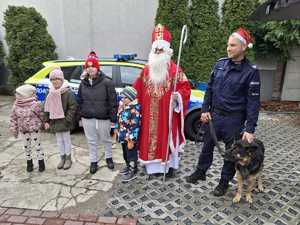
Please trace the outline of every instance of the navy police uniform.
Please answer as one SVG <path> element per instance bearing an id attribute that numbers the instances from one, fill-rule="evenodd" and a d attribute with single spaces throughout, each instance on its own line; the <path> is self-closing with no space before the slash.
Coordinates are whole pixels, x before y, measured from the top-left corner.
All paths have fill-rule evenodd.
<path id="1" fill-rule="evenodd" d="M 222 58 L 218 60 L 213 69 L 210 80 L 209 80 L 202 107 L 202 112 L 210 112 L 218 140 L 222 140 L 225 144 L 225 148 L 229 148 L 233 141 L 235 135 L 241 133 L 243 130 L 250 133 L 254 133 L 257 124 L 260 102 L 260 83 L 259 72 L 255 66 L 250 64 L 250 63 L 245 57 L 240 64 L 236 64 L 228 58 Z M 208 124 L 203 124 L 205 133 L 204 136 L 204 142 L 197 166 L 197 170 L 205 173 L 211 165 L 213 160 L 213 150 L 215 145 L 209 131 Z M 234 163 L 225 160 L 224 163 L 221 174 L 221 181 L 228 183 L 233 177 L 235 173 Z"/>

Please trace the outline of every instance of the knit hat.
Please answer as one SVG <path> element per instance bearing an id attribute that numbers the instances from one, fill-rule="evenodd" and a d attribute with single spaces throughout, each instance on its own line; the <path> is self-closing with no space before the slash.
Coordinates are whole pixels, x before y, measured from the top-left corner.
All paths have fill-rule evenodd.
<path id="1" fill-rule="evenodd" d="M 63 81 L 64 81 L 64 75 L 62 70 L 60 69 L 62 68 L 56 67 L 58 68 L 54 68 L 50 73 L 49 78 L 50 80 L 55 79 L 59 79 Z"/>
<path id="2" fill-rule="evenodd" d="M 96 54 L 94 51 L 91 51 L 86 60 L 85 63 L 84 67 L 85 69 L 89 67 L 93 67 L 97 68 L 98 72 L 100 68 L 100 67 L 97 55 Z"/>
<path id="3" fill-rule="evenodd" d="M 251 36 L 248 30 L 244 28 L 241 27 L 237 29 L 232 35 L 238 38 L 241 42 L 247 46 L 249 47 L 247 48 L 252 48 L 253 46 L 253 41 Z"/>
<path id="4" fill-rule="evenodd" d="M 136 89 L 132 88 L 134 87 L 128 86 L 124 88 L 121 93 L 121 96 L 126 97 L 132 101 L 135 100 L 136 96 L 137 96 L 137 92 Z"/>
<path id="5" fill-rule="evenodd" d="M 16 89 L 16 95 L 19 97 L 24 98 L 28 98 L 33 97 L 36 93 L 36 88 L 34 86 L 27 84 L 21 86 Z"/>

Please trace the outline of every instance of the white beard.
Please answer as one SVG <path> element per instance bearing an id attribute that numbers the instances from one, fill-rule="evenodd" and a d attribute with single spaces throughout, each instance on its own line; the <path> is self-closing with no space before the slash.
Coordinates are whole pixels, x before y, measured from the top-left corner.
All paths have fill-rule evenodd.
<path id="1" fill-rule="evenodd" d="M 169 64 L 171 57 L 171 55 L 166 52 L 159 54 L 155 54 L 152 50 L 149 55 L 149 77 L 151 81 L 152 81 L 154 85 L 159 85 L 168 78 L 168 70 Z"/>

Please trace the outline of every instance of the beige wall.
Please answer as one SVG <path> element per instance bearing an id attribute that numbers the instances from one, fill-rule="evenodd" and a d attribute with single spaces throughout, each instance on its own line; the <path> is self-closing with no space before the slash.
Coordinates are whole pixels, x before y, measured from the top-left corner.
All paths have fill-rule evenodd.
<path id="1" fill-rule="evenodd" d="M 282 92 L 281 100 L 298 101 L 300 101 L 300 47 L 295 47 L 292 52 L 292 57 L 293 59 L 288 61 L 286 67 L 286 71 L 283 85 Z"/>
<path id="2" fill-rule="evenodd" d="M 64 59 L 70 56 L 77 58 L 84 58 L 91 49 L 95 50 L 99 56 L 106 57 L 110 57 L 116 53 L 137 53 L 139 58 L 147 58 L 151 43 L 151 33 L 154 26 L 154 20 L 158 4 L 158 0 L 0 0 L 0 24 L 3 24 L 3 14 L 9 5 L 21 5 L 34 7 L 48 21 L 48 30 L 54 39 L 57 46 L 57 52 L 60 59 Z M 0 39 L 3 40 L 4 32 L 3 26 L 0 26 Z"/>

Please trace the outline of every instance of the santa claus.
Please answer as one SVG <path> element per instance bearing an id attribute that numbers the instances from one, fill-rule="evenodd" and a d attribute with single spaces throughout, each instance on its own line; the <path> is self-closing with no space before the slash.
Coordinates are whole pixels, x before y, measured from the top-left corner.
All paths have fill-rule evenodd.
<path id="1" fill-rule="evenodd" d="M 152 34 L 152 48 L 149 55 L 149 61 L 133 85 L 137 92 L 137 97 L 141 105 L 141 111 L 142 115 L 141 128 L 139 143 L 139 159 L 144 164 L 148 174 L 160 174 L 167 172 L 168 177 L 174 176 L 174 169 L 178 169 L 179 165 L 179 159 L 178 152 L 182 150 L 185 140 L 183 129 L 184 129 L 184 116 L 186 112 L 191 92 L 189 82 L 180 67 L 177 78 L 175 78 L 176 70 L 176 65 L 171 59 L 173 51 L 170 47 L 171 35 L 165 26 L 158 24 L 155 28 Z"/>

